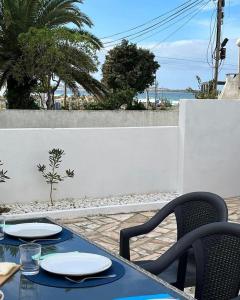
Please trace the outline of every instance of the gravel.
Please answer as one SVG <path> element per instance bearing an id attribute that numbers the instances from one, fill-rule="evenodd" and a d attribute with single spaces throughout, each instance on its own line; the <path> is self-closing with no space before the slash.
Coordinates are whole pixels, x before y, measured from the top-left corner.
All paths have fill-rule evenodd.
<path id="1" fill-rule="evenodd" d="M 106 206 L 131 204 L 148 203 L 161 202 L 165 201 L 167 202 L 177 197 L 178 193 L 173 192 L 169 193 L 156 193 L 135 195 L 135 194 L 102 198 L 93 198 L 71 199 L 71 198 L 60 200 L 55 201 L 53 206 L 48 202 L 40 202 L 36 201 L 26 204 L 19 203 L 7 205 L 10 211 L 4 215 L 13 214 L 20 214 L 33 212 L 37 212 L 58 210 L 62 210 L 78 208 L 86 208 Z"/>

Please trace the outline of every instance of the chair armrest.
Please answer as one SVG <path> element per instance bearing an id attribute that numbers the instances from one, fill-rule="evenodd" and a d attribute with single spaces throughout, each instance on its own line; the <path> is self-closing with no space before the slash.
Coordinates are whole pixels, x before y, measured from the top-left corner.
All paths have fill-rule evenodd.
<path id="1" fill-rule="evenodd" d="M 130 238 L 149 233 L 150 232 L 156 228 L 166 217 L 174 211 L 171 202 L 165 206 L 149 220 L 145 223 L 141 225 L 136 226 L 129 228 L 122 229 L 120 232 L 120 255 L 125 258 L 129 260 L 130 260 L 130 248 L 129 241 L 130 243 Z"/>
<path id="2" fill-rule="evenodd" d="M 191 248 L 197 245 L 197 241 L 203 237 L 220 232 L 223 233 L 228 232 L 229 229 L 224 226 L 226 226 L 226 222 L 214 222 L 216 223 L 207 224 L 200 227 L 188 233 L 181 238 L 171 247 L 156 260 L 148 263 L 144 264 L 144 269 L 156 275 L 161 273 L 171 265 L 174 261 L 178 259 L 184 254 Z M 236 224 L 230 224 L 234 226 Z"/>

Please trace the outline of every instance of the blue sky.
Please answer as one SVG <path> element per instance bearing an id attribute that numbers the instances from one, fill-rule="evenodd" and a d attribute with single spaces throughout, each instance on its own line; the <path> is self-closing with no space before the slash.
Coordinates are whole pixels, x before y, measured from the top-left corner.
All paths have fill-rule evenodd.
<path id="1" fill-rule="evenodd" d="M 132 40 L 133 42 L 140 41 L 137 45 L 151 49 L 156 54 L 161 67 L 157 75 L 160 86 L 170 88 L 185 88 L 191 86 L 196 88 L 196 81 L 195 76 L 199 75 L 203 80 L 207 80 L 211 78 L 212 71 L 207 62 L 207 51 L 210 33 L 210 23 L 214 8 L 214 1 L 210 1 L 204 8 L 203 6 L 208 0 L 203 0 L 204 2 L 197 7 L 185 13 L 186 16 L 184 20 L 176 19 L 177 23 L 166 29 L 167 25 L 139 38 Z M 187 0 L 173 0 L 169 1 L 161 0 L 85 0 L 81 8 L 94 22 L 94 27 L 90 30 L 99 37 L 104 37 L 119 32 L 124 31 L 148 21 L 180 5 Z M 236 39 L 240 37 L 240 0 L 226 0 L 225 15 L 223 30 L 223 38 L 228 37 L 230 40 L 227 46 L 227 58 L 220 74 L 220 79 L 225 79 L 225 74 L 237 71 L 237 62 L 238 50 L 235 44 Z M 105 54 L 109 48 L 102 50 L 99 54 L 99 59 L 101 63 L 104 61 Z M 196 10 L 200 11 L 186 25 L 182 25 L 188 21 L 190 17 L 196 13 Z M 183 61 L 183 59 L 197 60 L 201 62 L 189 61 Z M 111 38 L 115 39 L 125 35 L 124 34 Z M 95 77 L 101 78 L 100 71 Z M 140 39 L 150 36 L 141 42 Z M 175 32 L 180 26 L 184 26 L 176 32 Z M 108 42 L 112 39 L 106 39 L 105 42 Z M 139 28 L 144 29 L 145 27 Z"/>

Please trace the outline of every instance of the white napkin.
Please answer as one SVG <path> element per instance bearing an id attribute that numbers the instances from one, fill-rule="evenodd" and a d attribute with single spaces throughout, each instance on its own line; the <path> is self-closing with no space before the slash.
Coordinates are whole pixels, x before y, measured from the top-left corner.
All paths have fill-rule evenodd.
<path id="1" fill-rule="evenodd" d="M 17 265 L 16 263 L 2 262 L 0 264 L 0 276 L 5 276 L 9 274 Z"/>

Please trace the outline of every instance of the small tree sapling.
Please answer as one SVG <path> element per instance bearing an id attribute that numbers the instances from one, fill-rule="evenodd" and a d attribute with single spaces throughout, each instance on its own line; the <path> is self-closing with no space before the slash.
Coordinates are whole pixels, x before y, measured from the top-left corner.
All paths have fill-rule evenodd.
<path id="1" fill-rule="evenodd" d="M 73 178 L 74 176 L 74 170 L 70 170 L 70 169 L 66 170 L 64 175 L 57 173 L 57 169 L 59 168 L 62 161 L 62 157 L 65 153 L 63 149 L 54 148 L 53 149 L 49 151 L 49 163 L 50 171 L 46 171 L 46 165 L 40 165 L 42 164 L 37 165 L 38 171 L 41 172 L 46 182 L 46 183 L 50 185 L 50 201 L 52 206 L 53 204 L 53 190 L 56 190 L 55 185 L 59 183 L 60 182 L 64 181 L 65 178 Z"/>

